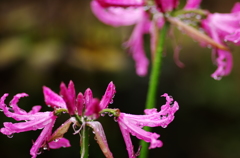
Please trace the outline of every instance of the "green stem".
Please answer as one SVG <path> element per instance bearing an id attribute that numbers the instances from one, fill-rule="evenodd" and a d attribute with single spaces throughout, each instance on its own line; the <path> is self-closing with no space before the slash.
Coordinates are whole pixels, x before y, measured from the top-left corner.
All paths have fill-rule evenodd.
<path id="1" fill-rule="evenodd" d="M 151 70 L 150 76 L 149 85 L 146 102 L 146 106 L 145 107 L 146 109 L 150 109 L 155 107 L 157 90 L 158 86 L 161 69 L 161 64 L 162 54 L 164 46 L 164 43 L 167 32 L 167 28 L 168 23 L 166 21 L 163 27 L 160 32 L 160 35 L 158 39 L 158 43 L 156 51 L 154 58 L 153 64 Z M 141 139 L 140 144 L 142 148 L 141 149 L 139 158 L 147 158 L 148 156 L 148 143 L 146 143 L 143 139 L 142 141 Z M 145 128 L 144 126 L 144 130 L 149 131 L 151 131 L 151 128 L 146 126 Z"/>
<path id="2" fill-rule="evenodd" d="M 88 127 L 84 125 L 83 124 L 83 129 L 81 131 L 81 140 L 80 142 L 81 148 L 80 152 L 81 158 L 88 158 L 88 149 L 89 145 L 88 147 L 89 142 L 88 131 Z"/>

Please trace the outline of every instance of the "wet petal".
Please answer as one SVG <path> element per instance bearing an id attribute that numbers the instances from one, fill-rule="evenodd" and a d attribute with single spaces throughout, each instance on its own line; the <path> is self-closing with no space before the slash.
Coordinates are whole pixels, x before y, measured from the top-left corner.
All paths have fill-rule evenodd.
<path id="1" fill-rule="evenodd" d="M 66 104 L 62 97 L 57 94 L 50 89 L 50 88 L 43 86 L 43 92 L 45 100 L 46 105 L 48 105 L 52 107 L 53 108 L 62 108 L 67 109 Z"/>
<path id="2" fill-rule="evenodd" d="M 53 141 L 49 143 L 48 144 L 49 148 L 53 149 L 57 149 L 62 147 L 66 148 L 64 147 L 70 147 L 71 146 L 69 140 L 65 138 L 61 138 L 56 141 Z"/>
<path id="3" fill-rule="evenodd" d="M 91 127 L 94 131 L 97 142 L 99 145 L 102 151 L 106 158 L 113 158 L 113 156 L 108 146 L 107 140 L 103 129 L 101 123 L 97 121 L 93 121 L 91 122 L 87 122 L 86 124 Z"/>
<path id="4" fill-rule="evenodd" d="M 107 108 L 107 106 L 113 102 L 113 98 L 114 98 L 116 92 L 115 85 L 114 86 L 113 82 L 111 82 L 109 83 L 104 95 L 103 96 L 99 104 L 100 110 L 101 111 L 103 109 Z"/>
<path id="5" fill-rule="evenodd" d="M 116 27 L 119 26 L 133 25 L 134 24 L 141 18 L 141 12 L 143 12 L 143 8 L 127 8 L 127 9 L 120 7 L 113 7 L 105 8 L 100 5 L 97 1 L 92 1 L 91 4 L 91 8 L 94 14 L 98 19 L 106 24 L 111 25 Z"/>

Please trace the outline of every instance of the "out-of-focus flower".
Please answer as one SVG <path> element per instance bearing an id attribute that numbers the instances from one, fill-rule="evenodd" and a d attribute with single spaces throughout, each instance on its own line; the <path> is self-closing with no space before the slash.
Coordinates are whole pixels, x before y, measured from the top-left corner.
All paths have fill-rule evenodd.
<path id="1" fill-rule="evenodd" d="M 237 3 L 233 9 L 231 14 L 228 15 L 223 19 L 217 17 L 218 14 L 209 14 L 208 16 L 208 11 L 200 10 L 199 7 L 201 0 L 187 0 L 185 5 L 182 10 L 176 10 L 180 1 L 176 0 L 161 0 L 149 1 L 139 0 L 141 1 L 132 0 L 128 1 L 124 0 L 92 0 L 91 5 L 92 11 L 99 20 L 109 25 L 116 26 L 126 26 L 136 24 L 132 34 L 129 39 L 125 44 L 129 49 L 135 62 L 136 67 L 136 71 L 139 76 L 144 76 L 147 74 L 149 62 L 145 54 L 144 47 L 143 35 L 147 33 L 151 34 L 151 45 L 152 57 L 153 59 L 157 44 L 157 29 L 161 29 L 166 20 L 172 24 L 175 25 L 195 40 L 196 40 L 205 46 L 211 46 L 215 49 L 219 50 L 216 62 L 218 66 L 217 70 L 212 75 L 213 78 L 218 79 L 229 74 L 232 68 L 232 57 L 226 45 L 218 40 L 212 34 L 212 27 L 216 26 L 218 29 L 214 28 L 216 33 L 220 33 L 223 39 L 226 40 L 232 41 L 238 44 L 240 43 L 240 38 L 237 36 L 240 34 L 239 25 L 239 18 L 240 3 Z M 203 27 L 212 38 L 201 32 L 201 27 Z M 202 22 L 201 21 L 207 14 L 208 18 Z M 226 30 L 225 26 L 231 28 Z M 222 26 L 218 23 L 224 23 Z M 219 17 L 223 16 L 219 14 Z"/>
<path id="2" fill-rule="evenodd" d="M 134 152 L 133 146 L 131 141 L 130 134 L 137 137 L 138 138 L 150 143 L 149 149 L 160 147 L 162 146 L 162 142 L 160 140 L 156 140 L 160 137 L 160 135 L 156 133 L 148 132 L 142 129 L 144 126 L 155 127 L 160 126 L 164 128 L 165 128 L 173 121 L 175 112 L 179 109 L 179 106 L 177 102 L 172 100 L 174 99 L 168 95 L 166 93 L 161 96 L 166 97 L 166 104 L 161 107 L 161 111 L 159 112 L 158 113 L 156 108 L 150 109 L 145 109 L 145 115 L 135 115 L 123 113 L 120 113 L 120 114 L 117 120 L 121 130 L 126 146 L 128 152 L 129 158 L 135 158 L 136 156 Z"/>
<path id="3" fill-rule="evenodd" d="M 240 4 L 238 1 L 234 6 L 231 13 L 227 13 L 223 14 L 224 13 L 218 13 L 208 14 L 207 18 L 201 22 L 204 29 L 209 35 L 213 39 L 218 43 L 225 45 L 224 41 L 230 41 L 234 43 L 239 45 L 240 43 L 239 33 L 240 31 Z M 221 79 L 222 76 L 224 76 L 228 75 L 231 71 L 233 63 L 232 58 L 231 52 L 218 49 L 215 49 L 213 52 L 216 57 L 216 63 L 218 67 L 218 68 L 212 75 L 213 78 L 217 79 Z"/>

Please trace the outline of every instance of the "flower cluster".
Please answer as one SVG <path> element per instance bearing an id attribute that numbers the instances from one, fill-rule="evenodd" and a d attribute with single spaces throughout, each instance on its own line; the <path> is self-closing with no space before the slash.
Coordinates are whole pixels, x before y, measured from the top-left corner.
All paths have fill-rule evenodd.
<path id="1" fill-rule="evenodd" d="M 159 136 L 158 134 L 146 131 L 142 129 L 144 126 L 155 127 L 160 126 L 164 128 L 174 120 L 174 114 L 178 109 L 178 103 L 166 94 L 161 96 L 166 97 L 166 104 L 162 106 L 160 112 L 157 112 L 157 109 L 145 109 L 145 115 L 135 115 L 123 113 L 118 109 L 107 109 L 108 105 L 113 102 L 113 98 L 116 92 L 114 82 L 110 82 L 101 100 L 94 98 L 91 89 L 87 89 L 84 94 L 80 93 L 76 94 L 73 82 L 70 80 L 68 87 L 62 82 L 60 86 L 60 96 L 47 87 L 43 86 L 43 91 L 46 105 L 54 109 L 52 110 L 54 111 L 40 112 L 41 106 L 34 106 L 31 111 L 27 112 L 20 108 L 17 104 L 20 98 L 28 96 L 27 94 L 23 93 L 15 95 L 11 101 L 8 107 L 4 102 L 8 94 L 3 95 L 0 100 L 0 108 L 7 117 L 11 117 L 17 121 L 25 121 L 16 123 L 8 122 L 4 122 L 4 127 L 0 129 L 0 132 L 11 137 L 13 134 L 32 130 L 43 129 L 41 133 L 30 150 L 30 155 L 35 158 L 39 152 L 40 149 L 56 149 L 62 147 L 70 147 L 70 142 L 62 136 L 68 131 L 69 126 L 73 123 L 73 127 L 78 126 L 80 128 L 74 132 L 77 133 L 86 126 L 88 126 L 92 128 L 98 141 L 97 141 L 105 156 L 109 158 L 112 158 L 113 156 L 108 146 L 104 131 L 100 122 L 95 120 L 101 115 L 99 114 L 108 112 L 115 116 L 115 118 L 118 123 L 127 147 L 128 154 L 130 158 L 136 157 L 133 150 L 133 146 L 130 137 L 130 133 L 138 138 L 150 143 L 150 148 L 162 147 L 162 142 L 158 140 Z M 52 129 L 56 120 L 60 115 L 62 113 L 68 113 L 71 117 L 54 132 L 52 132 Z"/>
<path id="2" fill-rule="evenodd" d="M 205 10 L 200 10 L 199 7 L 201 0 L 188 0 L 182 9 L 177 9 L 180 0 L 157 0 L 153 1 L 141 0 L 92 0 L 91 5 L 92 11 L 99 20 L 109 25 L 115 26 L 126 26 L 136 24 L 132 34 L 129 39 L 125 44 L 129 48 L 136 65 L 136 71 L 138 75 L 143 76 L 147 75 L 148 66 L 149 62 L 144 51 L 144 47 L 143 34 L 148 33 L 151 35 L 151 48 L 153 56 L 157 46 L 156 28 L 161 29 L 165 22 L 169 22 L 179 28 L 195 40 L 200 42 L 202 46 L 211 46 L 213 49 L 213 53 L 216 57 L 216 63 L 218 67 L 216 71 L 212 75 L 213 79 L 218 79 L 229 74 L 232 68 L 232 56 L 227 46 L 224 41 L 230 41 L 236 44 L 240 43 L 239 33 L 240 35 L 240 27 L 239 20 L 240 22 L 239 9 L 240 3 L 236 3 L 230 14 L 222 14 L 216 13 L 212 14 Z M 201 33 L 203 29 L 206 33 Z"/>

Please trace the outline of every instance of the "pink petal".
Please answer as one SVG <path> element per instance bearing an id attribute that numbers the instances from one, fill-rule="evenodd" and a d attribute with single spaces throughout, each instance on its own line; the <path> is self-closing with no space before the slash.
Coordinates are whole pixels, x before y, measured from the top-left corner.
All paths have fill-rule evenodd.
<path id="1" fill-rule="evenodd" d="M 57 94 L 50 89 L 50 88 L 43 86 L 43 92 L 45 100 L 45 103 L 53 108 L 62 108 L 67 109 L 66 104 L 62 97 Z"/>
<path id="2" fill-rule="evenodd" d="M 236 2 L 234 6 L 231 11 L 231 13 L 235 13 L 240 12 L 240 2 Z"/>
<path id="3" fill-rule="evenodd" d="M 116 27 L 119 26 L 133 25 L 134 24 L 141 18 L 141 12 L 143 12 L 143 8 L 129 8 L 125 9 L 120 7 L 113 7 L 105 8 L 100 5 L 97 1 L 92 1 L 91 4 L 91 8 L 94 14 L 98 19 L 106 24 L 111 25 Z"/>
<path id="4" fill-rule="evenodd" d="M 27 113 L 29 114 L 33 114 L 38 113 L 41 109 L 43 107 L 39 106 L 35 106 L 31 108 L 33 109 Z"/>
<path id="5" fill-rule="evenodd" d="M 90 88 L 86 89 L 86 90 L 84 94 L 85 102 L 85 106 L 87 107 L 85 107 L 87 110 L 88 106 L 90 106 L 92 102 L 93 96 L 92 92 Z"/>
<path id="6" fill-rule="evenodd" d="M 32 155 L 32 158 L 36 158 L 38 154 L 39 149 L 44 145 L 50 136 L 52 131 L 53 126 L 55 122 L 56 118 L 52 118 L 54 119 L 50 119 L 49 123 L 46 125 L 37 139 L 30 150 L 30 155 Z"/>
<path id="7" fill-rule="evenodd" d="M 87 122 L 86 124 L 92 128 L 94 130 L 95 136 L 97 140 L 97 142 L 99 145 L 106 158 L 113 158 L 113 156 L 108 146 L 107 140 L 102 126 L 100 122 L 96 121 L 91 121 L 93 122 Z"/>
<path id="8" fill-rule="evenodd" d="M 44 112 L 46 113 L 42 113 L 42 115 L 37 115 L 39 116 L 34 118 L 36 119 L 30 121 L 17 123 L 5 122 L 4 123 L 4 127 L 0 129 L 1 133 L 2 133 L 6 135 L 11 135 L 15 133 L 18 133 L 33 130 L 41 129 L 48 125 L 50 123 L 54 120 L 56 119 L 56 115 L 55 117 L 52 112 Z"/>
<path id="9" fill-rule="evenodd" d="M 17 104 L 19 100 L 21 97 L 25 97 L 29 95 L 25 93 L 18 93 L 20 94 L 16 94 L 10 102 L 10 106 L 14 111 L 15 113 L 20 114 L 26 114 L 26 111 L 23 110 L 19 108 Z"/>
<path id="10" fill-rule="evenodd" d="M 99 112 L 103 109 L 100 109 L 99 102 L 99 100 L 95 98 L 94 97 L 90 105 L 85 109 L 85 116 L 88 116 L 88 118 L 94 120 L 98 118 L 99 116 Z"/>
<path id="11" fill-rule="evenodd" d="M 148 60 L 145 54 L 144 47 L 143 34 L 147 31 L 146 29 L 150 22 L 146 16 L 144 12 L 142 15 L 143 16 L 141 21 L 138 22 L 135 27 L 130 38 L 125 44 L 126 47 L 129 47 L 131 53 L 135 62 L 136 67 L 136 71 L 139 76 L 144 76 L 147 74 L 149 61 Z M 149 28 L 148 31 L 149 33 Z"/>
<path id="12" fill-rule="evenodd" d="M 235 33 L 230 34 L 225 37 L 225 41 L 229 41 L 234 43 L 235 44 L 240 45 L 240 28 L 238 29 L 234 32 Z"/>
<path id="13" fill-rule="evenodd" d="M 134 151 L 134 149 L 131 139 L 130 134 L 128 130 L 126 130 L 127 128 L 123 123 L 119 122 L 119 126 L 125 142 L 126 148 L 127 149 L 129 158 L 136 158 Z"/>
<path id="14" fill-rule="evenodd" d="M 216 63 L 218 67 L 216 71 L 211 75 L 214 79 L 219 80 L 224 76 L 230 75 L 228 74 L 231 72 L 233 65 L 233 61 L 231 53 L 227 51 L 222 50 L 218 50 L 218 55 L 216 56 L 218 56 L 216 60 Z"/>
<path id="15" fill-rule="evenodd" d="M 143 6 L 146 2 L 146 0 L 95 0 L 97 1 L 103 6 L 105 7 L 114 6 L 128 7 L 131 6 Z"/>
<path id="16" fill-rule="evenodd" d="M 79 113 L 77 114 L 81 116 L 83 111 L 84 106 L 84 102 L 85 102 L 83 94 L 80 92 L 77 96 L 76 103 L 76 107 L 78 112 Z"/>
<path id="17" fill-rule="evenodd" d="M 115 86 L 113 83 L 114 82 L 111 82 L 109 83 L 104 95 L 103 96 L 99 104 L 100 110 L 107 108 L 108 105 L 113 103 L 113 99 L 115 95 L 116 91 Z"/>
<path id="18" fill-rule="evenodd" d="M 61 83 L 60 88 L 60 96 L 61 94 L 65 102 L 70 115 L 76 114 L 75 113 L 76 108 L 75 105 L 75 95 L 76 97 L 74 85 L 72 81 L 70 81 L 67 89 L 66 85 L 63 83 Z"/>
<path id="19" fill-rule="evenodd" d="M 177 7 L 179 2 L 179 0 L 155 0 L 157 7 L 162 11 L 160 12 L 165 12 L 163 13 L 171 11 Z"/>
<path id="20" fill-rule="evenodd" d="M 184 8 L 186 10 L 191 10 L 199 8 L 200 4 L 202 0 L 187 0 L 186 4 Z"/>
<path id="21" fill-rule="evenodd" d="M 49 148 L 53 149 L 57 149 L 62 147 L 66 148 L 64 147 L 70 147 L 71 146 L 69 140 L 65 138 L 61 138 L 56 141 L 53 141 L 49 143 L 48 144 Z"/>

